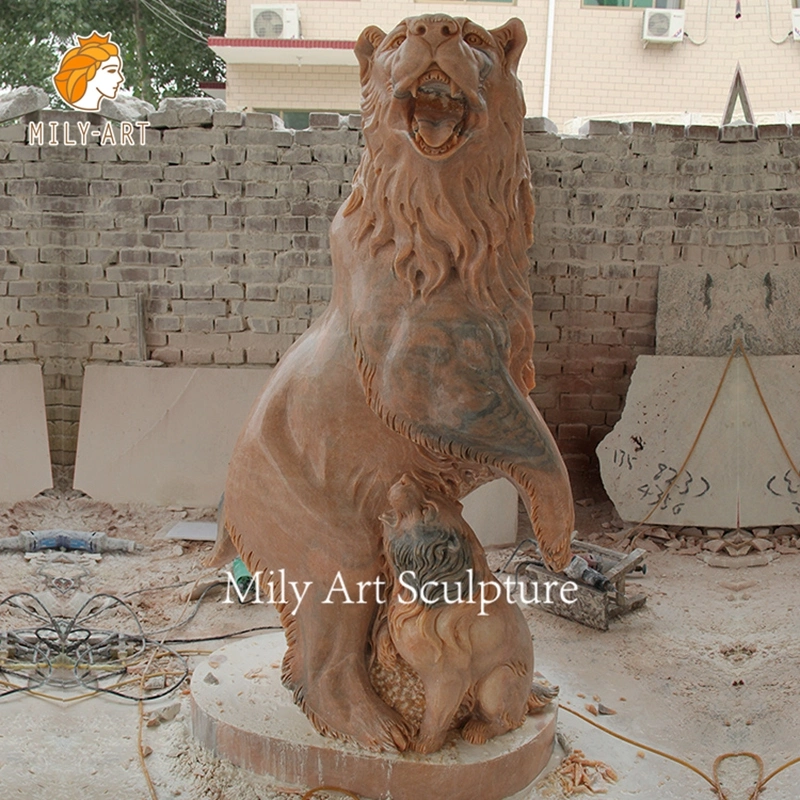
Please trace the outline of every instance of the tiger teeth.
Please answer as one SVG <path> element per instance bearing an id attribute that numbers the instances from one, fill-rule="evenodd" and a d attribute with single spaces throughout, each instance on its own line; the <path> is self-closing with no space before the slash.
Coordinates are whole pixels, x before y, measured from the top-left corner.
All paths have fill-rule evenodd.
<path id="1" fill-rule="evenodd" d="M 461 131 L 456 130 L 451 138 L 443 145 L 437 148 L 429 146 L 419 134 L 418 130 L 414 128 L 413 132 L 415 142 L 419 148 L 424 154 L 434 156 L 444 154 L 455 147 L 460 137 Z"/>
<path id="2" fill-rule="evenodd" d="M 455 97 L 461 94 L 460 88 L 449 76 L 438 70 L 431 70 L 419 77 L 412 88 L 412 93 L 416 98 L 418 89 L 427 83 L 436 82 L 447 85 L 450 89 L 451 97 Z"/>

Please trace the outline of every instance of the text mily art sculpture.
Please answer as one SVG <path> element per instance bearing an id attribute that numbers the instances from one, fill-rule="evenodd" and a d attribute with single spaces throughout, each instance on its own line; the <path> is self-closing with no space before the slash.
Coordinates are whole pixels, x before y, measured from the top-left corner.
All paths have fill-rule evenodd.
<path id="1" fill-rule="evenodd" d="M 489 32 L 466 19 L 427 15 L 407 19 L 388 34 L 369 26 L 358 39 L 365 149 L 350 195 L 331 225 L 334 292 L 328 309 L 281 359 L 246 423 L 232 454 L 224 502 L 225 532 L 215 552 L 220 561 L 236 547 L 252 574 L 261 570 L 264 583 L 278 574 L 306 590 L 278 605 L 288 644 L 281 679 L 318 731 L 375 749 L 437 751 L 454 729 L 476 744 L 521 726 L 527 713 L 546 704 L 553 694 L 534 684 L 531 636 L 519 608 L 499 593 L 496 602 L 480 605 L 469 591 L 494 584 L 482 546 L 462 517 L 459 499 L 477 486 L 503 475 L 515 483 L 523 498 L 545 561 L 555 571 L 568 565 L 574 517 L 568 474 L 551 434 L 528 396 L 534 385 L 532 307 L 526 250 L 532 242 L 533 203 L 523 133 L 524 103 L 516 70 L 527 36 L 519 19 Z"/>

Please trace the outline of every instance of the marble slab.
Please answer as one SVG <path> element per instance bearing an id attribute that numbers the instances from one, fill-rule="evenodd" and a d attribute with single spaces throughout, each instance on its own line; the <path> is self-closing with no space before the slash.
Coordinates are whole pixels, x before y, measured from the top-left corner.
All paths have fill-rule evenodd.
<path id="1" fill-rule="evenodd" d="M 52 486 L 51 467 L 41 366 L 37 364 L 13 364 L 5 363 L 0 366 L 0 469 L 0 502 L 11 503 L 27 499 Z"/>
<path id="2" fill-rule="evenodd" d="M 796 266 L 772 267 L 768 269 L 737 266 L 730 269 L 672 266 L 660 269 L 659 276 L 656 327 L 656 355 L 727 356 L 732 351 L 735 338 L 741 338 L 749 355 L 773 355 L 800 354 L 800 316 L 797 311 L 800 294 L 800 271 Z"/>
<path id="3" fill-rule="evenodd" d="M 622 519 L 637 523 L 653 511 L 648 522 L 665 525 L 692 525 L 728 528 L 800 524 L 800 482 L 765 411 L 743 356 L 735 357 L 686 468 L 666 495 L 667 489 L 689 453 L 724 372 L 727 358 L 664 356 L 639 356 L 620 421 L 597 448 L 603 482 Z M 749 359 L 782 441 L 795 464 L 800 464 L 800 426 L 797 422 L 797 399 L 800 394 L 800 356 L 762 356 Z"/>
<path id="4" fill-rule="evenodd" d="M 255 400 L 269 375 L 269 369 L 161 368 L 131 366 L 88 365 L 85 372 L 76 463 L 74 486 L 96 499 L 111 502 L 134 502 L 195 507 L 216 506 L 223 491 L 228 462 L 236 439 Z"/>
<path id="5" fill-rule="evenodd" d="M 463 498 L 463 517 L 475 532 L 479 540 L 485 546 L 499 546 L 512 544 L 516 542 L 518 522 L 518 503 L 519 497 L 516 487 L 506 479 L 499 479 L 483 485 Z"/>

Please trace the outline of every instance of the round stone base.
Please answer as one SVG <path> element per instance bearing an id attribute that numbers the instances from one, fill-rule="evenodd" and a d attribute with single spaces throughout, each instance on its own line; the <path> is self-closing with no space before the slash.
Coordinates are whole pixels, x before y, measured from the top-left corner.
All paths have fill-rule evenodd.
<path id="1" fill-rule="evenodd" d="M 302 712 L 293 704 L 291 694 L 280 683 L 280 664 L 286 646 L 282 632 L 245 639 L 220 648 L 194 670 L 191 685 L 193 735 L 211 751 L 245 769 L 298 787 L 337 786 L 373 800 L 419 800 L 423 798 L 445 798 L 449 800 L 508 800 L 528 786 L 543 769 L 552 753 L 556 727 L 556 705 L 528 718 L 523 727 L 481 745 L 472 745 L 457 737 L 436 754 L 400 753 L 375 753 L 318 734 Z"/>

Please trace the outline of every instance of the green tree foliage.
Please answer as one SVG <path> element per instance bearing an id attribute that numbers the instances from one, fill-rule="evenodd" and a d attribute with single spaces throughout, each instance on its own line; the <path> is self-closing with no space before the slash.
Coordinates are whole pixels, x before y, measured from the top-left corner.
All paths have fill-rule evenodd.
<path id="1" fill-rule="evenodd" d="M 77 44 L 76 35 L 87 36 L 94 30 L 102 34 L 109 32 L 122 51 L 125 87 L 139 97 L 157 105 L 162 96 L 198 96 L 200 81 L 224 81 L 224 63 L 207 47 L 206 38 L 211 35 L 223 35 L 225 26 L 225 0 L 36 0 L 0 0 L 0 86 L 11 87 L 29 85 L 41 87 L 59 104 L 50 77 L 56 71 L 61 56 L 68 48 Z"/>

